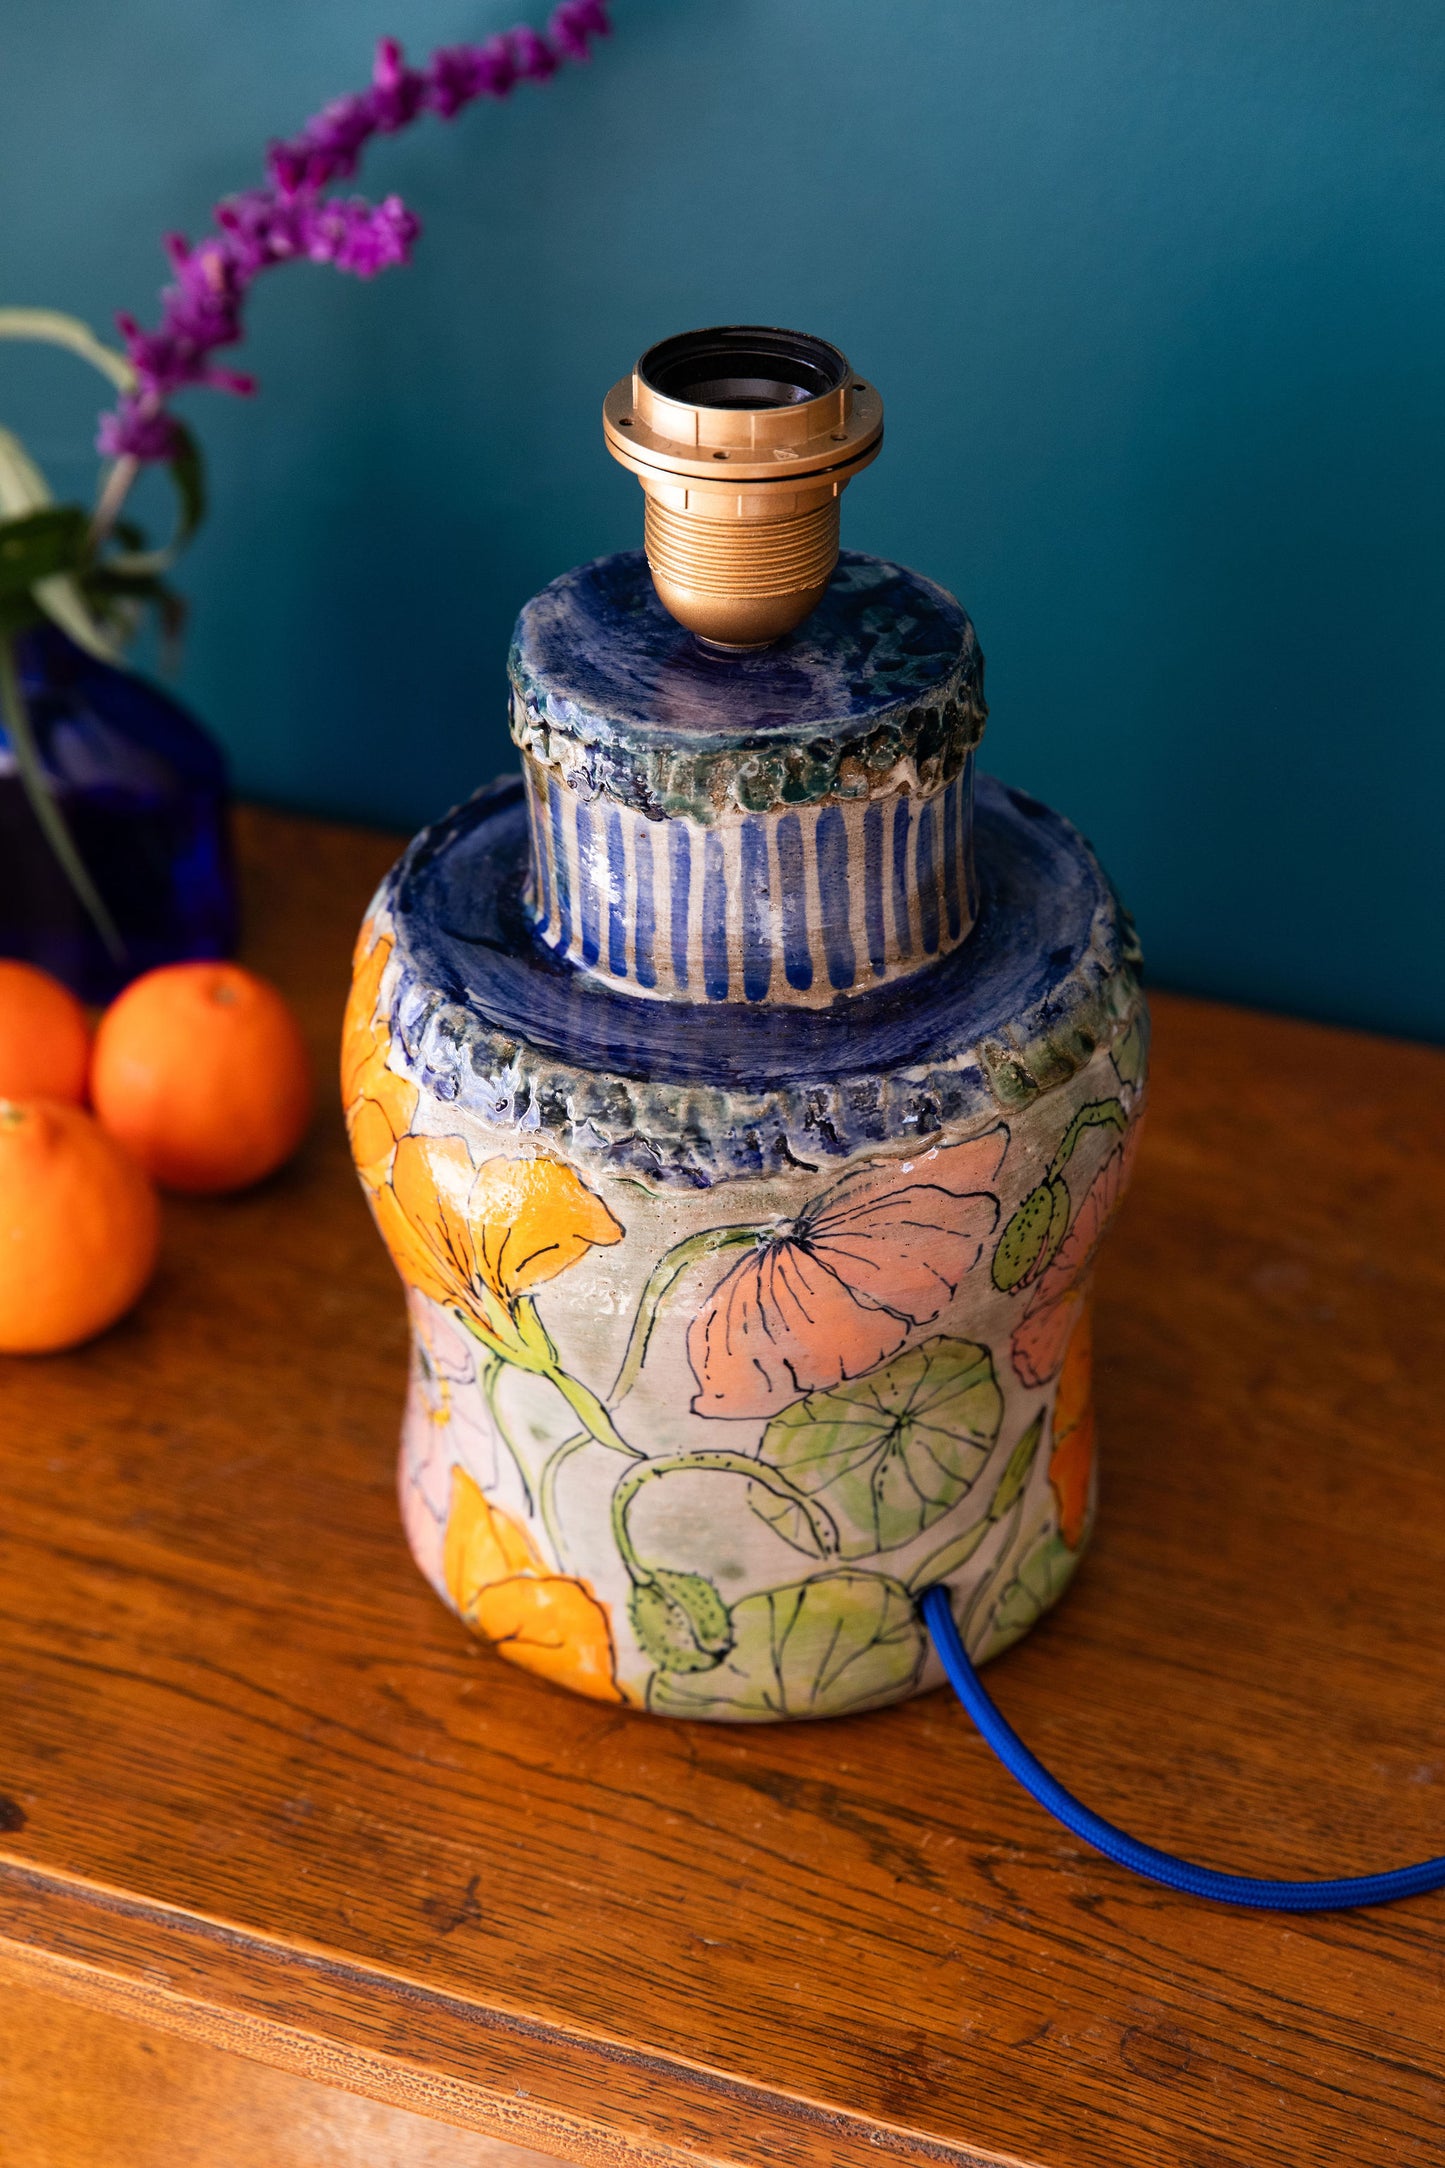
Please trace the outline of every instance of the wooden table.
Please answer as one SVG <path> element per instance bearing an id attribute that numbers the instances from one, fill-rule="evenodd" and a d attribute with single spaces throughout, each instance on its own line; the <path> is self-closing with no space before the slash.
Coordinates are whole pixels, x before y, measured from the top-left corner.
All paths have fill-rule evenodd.
<path id="1" fill-rule="evenodd" d="M 1082 1848 L 1012 1786 L 949 1697 L 818 1726 L 732 1730 L 617 1714 L 546 1688 L 469 1640 L 410 1566 L 394 1511 L 392 1465 L 405 1362 L 402 1299 L 352 1179 L 331 1104 L 297 1164 L 249 1197 L 169 1206 L 163 1270 L 136 1314 L 83 1353 L 0 1368 L 0 2158 L 6 2168 L 526 2162 L 827 2164 L 1025 2162 L 1040 2168 L 1213 2168 L 1267 2162 L 1433 2165 L 1445 2157 L 1445 1896 L 1351 1916 L 1229 1914 L 1141 1883 Z M 1445 1055 L 1161 995 L 1152 1117 L 1132 1199 L 1104 1263 L 1099 1326 L 1106 1489 L 1097 1546 L 1065 1606 L 991 1674 L 1002 1707 L 1083 1796 L 1150 1839 L 1219 1865 L 1289 1874 L 1395 1865 L 1445 1846 L 1445 1431 Z M 243 823 L 253 959 L 291 991 L 330 1073 L 351 935 L 391 840 L 257 813 Z"/>

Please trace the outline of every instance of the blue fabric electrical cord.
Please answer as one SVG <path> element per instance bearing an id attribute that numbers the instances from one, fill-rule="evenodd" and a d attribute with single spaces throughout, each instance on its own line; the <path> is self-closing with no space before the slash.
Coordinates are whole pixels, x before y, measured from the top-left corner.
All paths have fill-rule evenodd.
<path id="1" fill-rule="evenodd" d="M 921 1612 L 951 1683 L 978 1730 L 1016 1780 L 1064 1825 L 1109 1858 L 1143 1876 L 1192 1895 L 1232 1905 L 1293 1912 L 1349 1909 L 1382 1903 L 1445 1886 L 1445 1858 L 1436 1858 L 1384 1873 L 1336 1879 L 1283 1881 L 1217 1872 L 1183 1860 L 1135 1840 L 1076 1800 L 1041 1764 L 1004 1719 L 981 1684 L 958 1633 L 946 1586 L 930 1588 L 922 1598 Z"/>

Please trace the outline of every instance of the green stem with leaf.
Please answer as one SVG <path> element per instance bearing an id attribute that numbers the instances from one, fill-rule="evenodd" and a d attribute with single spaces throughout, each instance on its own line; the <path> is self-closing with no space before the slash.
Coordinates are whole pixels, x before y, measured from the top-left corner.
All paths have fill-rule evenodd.
<path id="1" fill-rule="evenodd" d="M 1105 1100 L 1088 1102 L 1078 1109 L 1065 1132 L 1051 1164 L 1046 1180 L 1052 1181 L 1061 1175 L 1083 1135 L 1090 1129 L 1096 1127 L 1112 1128 L 1122 1135 L 1128 1128 L 1128 1117 L 1119 1098 L 1113 1097 Z"/>
<path id="2" fill-rule="evenodd" d="M 620 1481 L 613 1494 L 611 1519 L 618 1551 L 633 1580 L 646 1579 L 646 1570 L 641 1564 L 631 1540 L 628 1522 L 633 1502 L 645 1483 L 678 1472 L 718 1472 L 746 1478 L 797 1508 L 805 1517 L 821 1557 L 837 1554 L 838 1534 L 831 1516 L 772 1467 L 732 1451 L 705 1450 L 647 1461 Z"/>
<path id="3" fill-rule="evenodd" d="M 1110 1128 L 1123 1135 L 1128 1129 L 1128 1116 L 1118 1097 L 1086 1103 L 1078 1109 L 1067 1128 L 1043 1180 L 1018 1205 L 999 1238 L 990 1267 L 993 1283 L 1001 1292 L 1012 1293 L 1035 1281 L 1054 1259 L 1068 1231 L 1074 1206 L 1062 1174 L 1083 1136 L 1094 1128 Z"/>
<path id="4" fill-rule="evenodd" d="M 493 1427 L 512 1460 L 521 1484 L 526 1510 L 530 1516 L 533 1509 L 532 1485 L 519 1449 L 499 1405 L 498 1391 L 506 1365 L 504 1357 L 495 1355 L 482 1366 L 481 1381 L 484 1398 Z"/>
<path id="5" fill-rule="evenodd" d="M 563 1368 L 555 1346 L 530 1297 L 507 1299 L 480 1280 L 472 1289 L 473 1300 L 482 1307 L 480 1320 L 459 1306 L 452 1308 L 455 1319 L 482 1347 L 481 1382 L 489 1414 L 516 1467 L 529 1514 L 533 1511 L 533 1488 L 519 1450 L 499 1406 L 498 1391 L 505 1366 L 512 1365 L 551 1384 L 584 1427 L 555 1447 L 543 1466 L 536 1493 L 537 1510 L 560 1561 L 562 1545 L 556 1514 L 556 1491 L 561 1469 L 570 1455 L 592 1441 L 637 1462 L 646 1456 L 619 1432 L 607 1407 L 588 1385 Z"/>
<path id="6" fill-rule="evenodd" d="M 749 1226 L 704 1230 L 677 1243 L 659 1260 L 643 1289 L 612 1395 L 614 1402 L 621 1402 L 636 1382 L 645 1361 L 649 1343 L 662 1302 L 689 1267 L 700 1260 L 732 1248 L 754 1245 L 766 1239 L 767 1230 Z"/>
<path id="7" fill-rule="evenodd" d="M 594 1441 L 590 1431 L 583 1430 L 573 1434 L 553 1449 L 543 1466 L 538 1488 L 538 1511 L 559 1568 L 566 1569 L 565 1547 L 557 1512 L 557 1488 L 562 1468 L 575 1453 Z"/>
<path id="8" fill-rule="evenodd" d="M 617 1429 L 606 1407 L 592 1390 L 555 1364 L 538 1372 L 552 1383 L 584 1426 L 588 1435 L 598 1443 L 639 1462 L 647 1458 L 641 1449 L 629 1443 Z"/>

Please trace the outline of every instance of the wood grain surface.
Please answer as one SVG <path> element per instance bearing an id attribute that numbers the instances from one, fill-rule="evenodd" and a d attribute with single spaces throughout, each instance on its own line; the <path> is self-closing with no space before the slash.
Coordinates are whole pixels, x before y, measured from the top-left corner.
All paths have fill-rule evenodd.
<path id="1" fill-rule="evenodd" d="M 553 2158 L 242 2057 L 52 1992 L 32 1982 L 3 2000 L 4 2032 L 0 2053 L 0 2159 L 6 2168 L 558 2168 Z"/>
<path id="2" fill-rule="evenodd" d="M 1423 2168 L 1445 2153 L 1445 1897 L 1319 1919 L 1223 1912 L 1143 1884 L 1086 1851 L 1014 1788 L 946 1695 L 848 1721 L 733 1731 L 605 1710 L 545 1687 L 470 1641 L 409 1564 L 392 1495 L 406 1341 L 400 1292 L 351 1177 L 329 1083 L 352 933 L 393 843 L 258 813 L 243 824 L 252 958 L 298 1001 L 328 1081 L 323 1118 L 295 1166 L 245 1198 L 169 1205 L 163 1271 L 135 1315 L 82 1353 L 0 1367 L 0 1995 L 43 1993 L 578 2162 L 1027 2163 L 1032 2168 L 1221 2168 L 1268 2162 Z M 1098 1335 L 1105 1494 L 1096 1545 L 1064 1607 L 990 1673 L 1006 1714 L 1084 1798 L 1147 1838 L 1218 1866 L 1288 1875 L 1381 1868 L 1445 1849 L 1445 1492 L 1440 1401 L 1445 1369 L 1445 1057 L 1430 1050 L 1159 996 L 1153 1106 L 1133 1193 L 1103 1264 Z"/>

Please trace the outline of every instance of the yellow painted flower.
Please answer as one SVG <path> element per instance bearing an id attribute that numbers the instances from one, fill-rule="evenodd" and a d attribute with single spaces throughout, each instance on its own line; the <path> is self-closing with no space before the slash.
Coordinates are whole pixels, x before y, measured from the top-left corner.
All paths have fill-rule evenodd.
<path id="1" fill-rule="evenodd" d="M 1070 1549 L 1079 1549 L 1087 1529 L 1089 1498 L 1095 1448 L 1095 1423 L 1092 1392 L 1093 1321 L 1091 1296 L 1086 1292 L 1082 1295 L 1060 1373 L 1053 1420 L 1053 1443 L 1048 1476 L 1059 1512 L 1060 1534 Z"/>
<path id="2" fill-rule="evenodd" d="M 516 1665 L 597 1700 L 620 1704 L 625 1699 L 616 1682 L 613 1644 L 608 1614 L 584 1581 L 548 1572 L 519 1523 L 490 1503 L 473 1479 L 459 1466 L 452 1471 L 452 1495 L 445 1540 L 444 1571 L 447 1590 L 465 1622 Z"/>
<path id="3" fill-rule="evenodd" d="M 520 1360 L 514 1339 L 528 1324 L 517 1308 L 523 1297 L 577 1263 L 590 1247 L 618 1242 L 624 1231 L 607 1208 L 569 1166 L 550 1158 L 491 1158 L 475 1167 L 462 1137 L 404 1136 L 395 1146 L 388 1174 L 374 1192 L 373 1206 L 381 1232 L 405 1281 L 445 1306 L 461 1310 L 479 1335 Z"/>
<path id="4" fill-rule="evenodd" d="M 419 1099 L 417 1086 L 387 1067 L 391 1031 L 380 1010 L 380 986 L 394 946 L 391 935 L 378 936 L 370 919 L 361 930 L 355 954 L 353 977 L 343 1024 L 341 1056 L 341 1090 L 351 1148 L 361 1179 L 374 1194 L 386 1179 L 396 1145 L 409 1131 Z"/>

